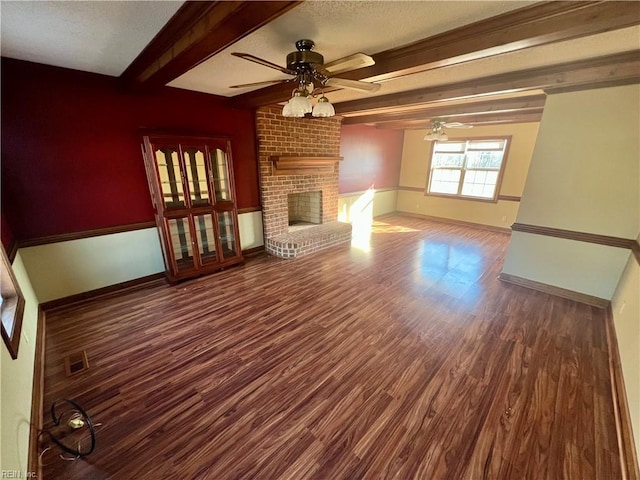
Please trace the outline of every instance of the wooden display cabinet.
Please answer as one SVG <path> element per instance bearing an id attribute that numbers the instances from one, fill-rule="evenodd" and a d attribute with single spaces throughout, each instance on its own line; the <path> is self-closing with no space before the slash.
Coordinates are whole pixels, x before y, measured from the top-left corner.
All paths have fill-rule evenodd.
<path id="1" fill-rule="evenodd" d="M 230 140 L 225 137 L 194 137 L 159 134 L 144 136 L 142 145 L 147 177 L 163 251 L 167 278 L 171 282 L 202 275 L 243 261 L 240 247 Z"/>

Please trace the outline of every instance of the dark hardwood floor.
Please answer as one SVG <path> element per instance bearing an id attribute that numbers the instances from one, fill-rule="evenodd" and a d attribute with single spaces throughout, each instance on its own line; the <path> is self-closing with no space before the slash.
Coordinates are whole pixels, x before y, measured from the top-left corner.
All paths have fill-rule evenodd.
<path id="1" fill-rule="evenodd" d="M 509 235 L 396 216 L 380 219 L 373 227 L 369 252 L 344 245 L 293 261 L 261 256 L 249 260 L 246 265 L 173 287 L 164 285 L 59 310 L 47 314 L 45 410 L 60 397 L 76 399 L 98 423 L 96 452 L 76 462 L 60 460 L 54 448 L 43 455 L 45 479 L 362 479 L 621 479 L 609 377 L 604 310 L 498 282 Z M 91 369 L 72 377 L 64 376 L 64 356 L 85 348 Z"/>

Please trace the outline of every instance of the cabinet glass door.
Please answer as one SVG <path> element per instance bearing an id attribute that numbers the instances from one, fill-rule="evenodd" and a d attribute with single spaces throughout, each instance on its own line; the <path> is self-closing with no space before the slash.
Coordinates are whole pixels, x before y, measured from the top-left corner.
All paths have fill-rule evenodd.
<path id="1" fill-rule="evenodd" d="M 185 201 L 180 164 L 178 146 L 161 146 L 154 149 L 154 154 L 164 207 L 168 209 L 185 207 Z"/>
<path id="2" fill-rule="evenodd" d="M 194 147 L 183 147 L 183 154 L 187 181 L 191 204 L 193 206 L 210 205 L 210 200 L 209 189 L 205 163 L 205 153 L 204 148 Z"/>
<path id="3" fill-rule="evenodd" d="M 194 220 L 198 249 L 198 253 L 201 265 L 204 265 L 217 262 L 218 261 L 217 257 L 214 226 L 212 214 L 204 214 L 200 215 L 194 215 Z"/>
<path id="4" fill-rule="evenodd" d="M 225 211 L 217 213 L 220 242 L 221 251 L 223 258 L 229 258 L 237 256 L 237 242 L 235 236 L 235 226 L 233 212 L 229 211 Z"/>
<path id="5" fill-rule="evenodd" d="M 229 170 L 226 152 L 218 148 L 217 148 L 210 151 L 210 156 L 212 168 L 212 173 L 213 185 L 215 192 L 215 201 L 231 201 L 231 187 L 229 177 Z"/>
<path id="6" fill-rule="evenodd" d="M 168 220 L 167 224 L 172 246 L 173 254 L 177 267 L 178 272 L 194 268 L 193 247 L 190 224 L 187 217 Z"/>

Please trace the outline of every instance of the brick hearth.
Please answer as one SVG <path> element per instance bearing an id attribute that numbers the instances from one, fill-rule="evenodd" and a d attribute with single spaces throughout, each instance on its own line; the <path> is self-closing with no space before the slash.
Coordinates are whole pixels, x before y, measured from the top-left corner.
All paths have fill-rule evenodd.
<path id="1" fill-rule="evenodd" d="M 350 241 L 351 235 L 351 225 L 337 223 L 338 211 L 338 186 L 339 162 L 335 161 L 330 168 L 302 174 L 277 174 L 272 161 L 272 157 L 334 157 L 339 158 L 341 118 L 285 118 L 280 115 L 281 106 L 260 107 L 256 114 L 256 124 L 259 146 L 260 179 L 266 252 L 285 258 L 290 258 L 304 255 L 335 244 Z M 288 216 L 288 194 L 321 191 L 320 225 L 310 227 L 300 232 L 289 233 Z"/>

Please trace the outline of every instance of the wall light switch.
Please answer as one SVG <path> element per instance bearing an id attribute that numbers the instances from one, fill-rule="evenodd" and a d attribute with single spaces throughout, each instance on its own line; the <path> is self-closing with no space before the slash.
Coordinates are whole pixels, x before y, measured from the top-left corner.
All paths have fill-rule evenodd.
<path id="1" fill-rule="evenodd" d="M 626 301 L 623 301 L 621 306 L 620 307 L 618 311 L 620 315 L 621 314 L 622 314 L 626 306 Z"/>

